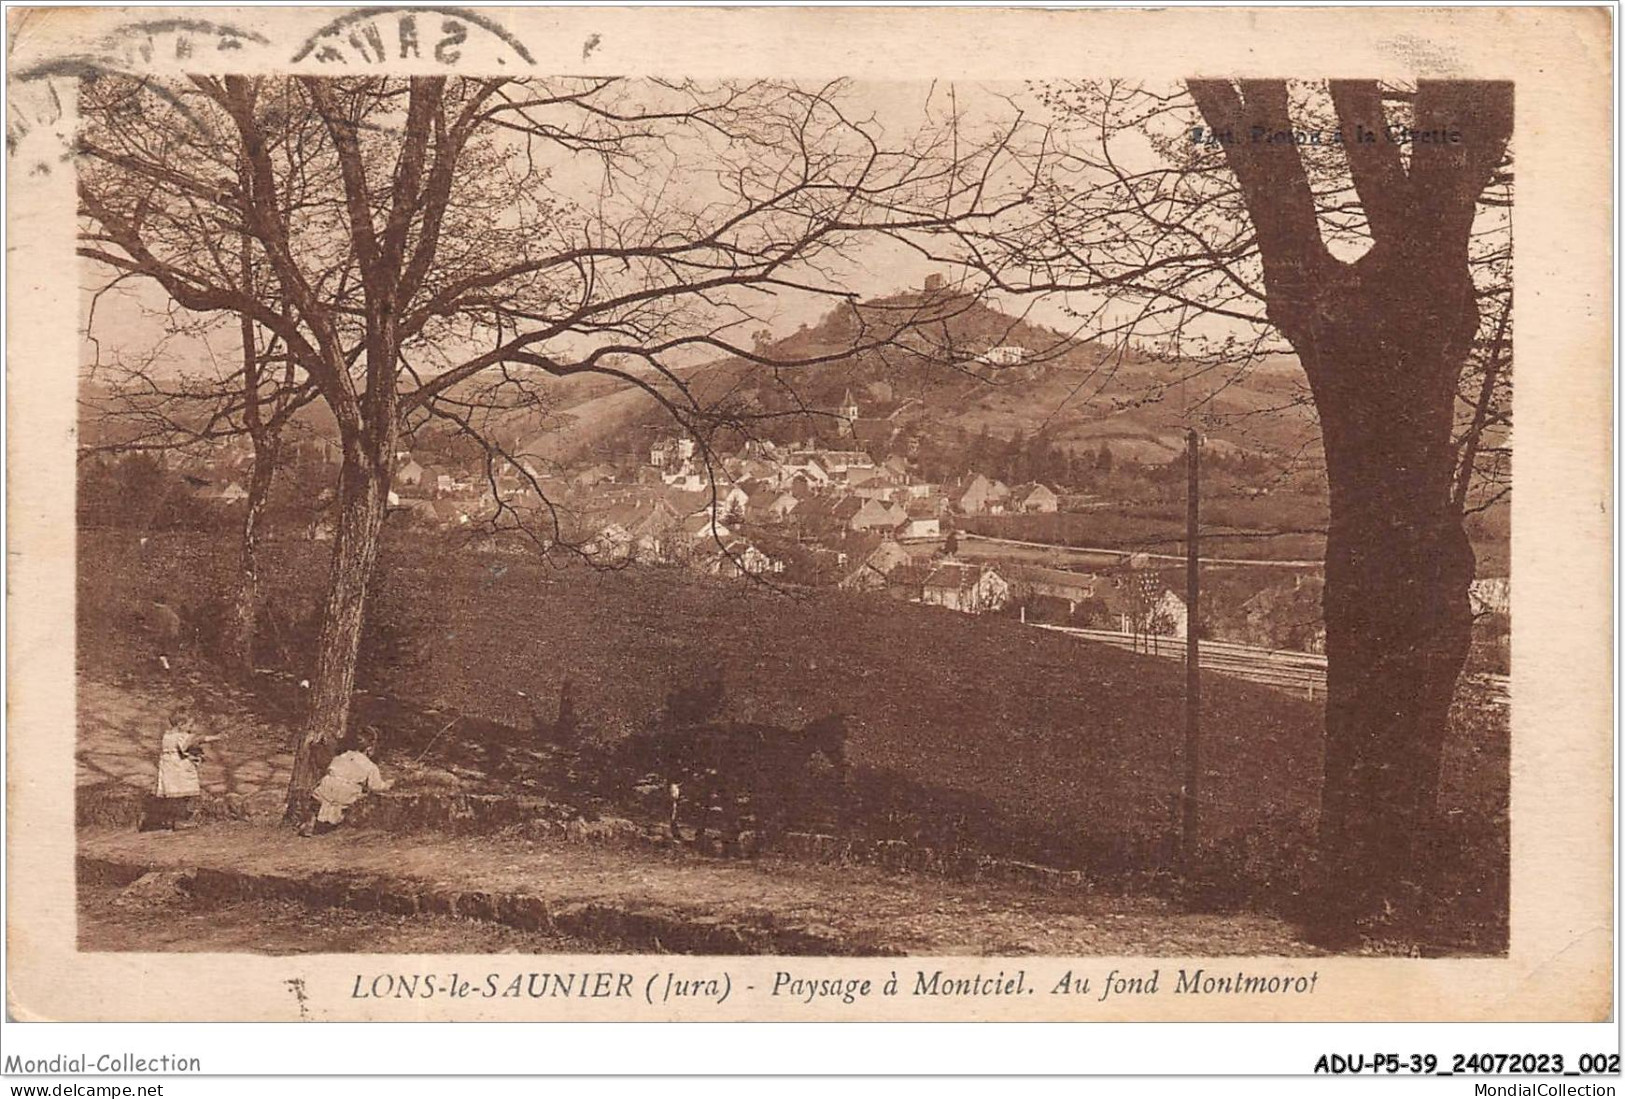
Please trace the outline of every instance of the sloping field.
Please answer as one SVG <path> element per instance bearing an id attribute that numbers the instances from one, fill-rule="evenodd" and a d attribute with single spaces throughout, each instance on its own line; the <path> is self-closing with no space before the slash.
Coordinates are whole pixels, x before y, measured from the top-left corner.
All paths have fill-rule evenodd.
<path id="1" fill-rule="evenodd" d="M 727 718 L 797 725 L 835 710 L 851 714 L 851 756 L 859 767 L 958 818 L 968 835 L 992 830 L 1027 837 L 1030 855 L 1072 864 L 1124 843 L 1140 848 L 1169 837 L 1174 827 L 1183 726 L 1182 667 L 1017 623 L 845 593 L 788 594 L 671 571 L 596 572 L 416 545 L 389 551 L 380 606 L 403 627 L 417 655 L 386 675 L 386 687 L 400 696 L 526 729 L 537 712 L 549 718 L 567 676 L 589 735 L 609 741 L 646 725 L 671 687 L 698 683 L 718 671 L 727 685 Z M 1296 848 L 1307 838 L 1318 796 L 1321 744 L 1318 707 L 1260 686 L 1207 676 L 1203 691 L 1203 838 L 1240 837 Z M 144 651 L 131 632 L 145 602 L 160 595 L 200 608 L 231 563 L 198 536 L 155 536 L 142 548 L 123 535 L 93 535 L 81 540 L 80 661 L 127 661 Z M 1483 820 L 1505 812 L 1505 735 L 1464 720 L 1450 742 L 1443 806 Z M 325 569 L 325 547 L 286 542 L 269 550 L 280 605 L 312 602 Z"/>

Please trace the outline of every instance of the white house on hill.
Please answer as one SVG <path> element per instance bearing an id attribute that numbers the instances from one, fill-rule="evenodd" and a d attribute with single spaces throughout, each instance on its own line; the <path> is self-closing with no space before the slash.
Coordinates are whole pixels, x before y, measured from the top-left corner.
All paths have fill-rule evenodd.
<path id="1" fill-rule="evenodd" d="M 1029 353 L 1027 348 L 1017 345 L 1001 345 L 990 349 L 977 357 L 978 361 L 991 365 L 1002 367 L 1020 365 L 1027 357 Z"/>

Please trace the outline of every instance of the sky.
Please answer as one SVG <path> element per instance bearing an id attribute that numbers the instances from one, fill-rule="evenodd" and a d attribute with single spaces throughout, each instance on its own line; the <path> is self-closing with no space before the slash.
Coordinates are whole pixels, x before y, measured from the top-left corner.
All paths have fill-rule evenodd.
<path id="1" fill-rule="evenodd" d="M 87 334 L 81 345 L 84 367 L 118 358 L 141 360 L 157 355 L 152 364 L 161 373 L 214 373 L 219 363 L 229 364 L 238 356 L 237 324 L 227 321 L 205 340 L 187 337 L 162 339 L 163 324 L 154 314 L 169 308 L 163 294 L 149 281 L 128 284 L 98 295 L 108 273 L 99 264 L 84 262 L 79 313 Z M 841 102 L 849 118 L 864 120 L 867 128 L 883 142 L 903 141 L 929 118 L 940 119 L 949 109 L 958 108 L 967 144 L 986 134 L 995 119 L 1006 125 L 1018 109 L 1035 107 L 1023 84 L 939 86 L 919 81 L 853 85 Z M 866 299 L 921 286 L 930 274 L 942 274 L 952 280 L 955 272 L 897 242 L 873 237 L 853 251 L 849 261 L 831 266 L 831 282 Z M 752 307 L 775 335 L 786 335 L 802 324 L 813 324 L 831 308 L 831 298 L 783 293 L 770 300 L 753 294 Z M 597 199 L 602 176 L 590 161 L 576 156 L 551 165 L 550 186 L 570 199 L 591 206 Z M 1064 328 L 1068 323 L 1063 309 L 1023 303 L 1012 307 Z"/>

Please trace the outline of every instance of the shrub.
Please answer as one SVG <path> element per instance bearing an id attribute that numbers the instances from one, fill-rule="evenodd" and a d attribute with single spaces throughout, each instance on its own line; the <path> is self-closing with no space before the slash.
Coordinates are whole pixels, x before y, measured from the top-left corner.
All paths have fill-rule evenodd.
<path id="1" fill-rule="evenodd" d="M 401 676 L 422 667 L 431 630 L 428 623 L 414 614 L 411 600 L 386 582 L 375 582 L 366 604 L 356 671 L 357 689 L 380 692 Z M 292 599 L 282 592 L 261 599 L 255 661 L 299 678 L 308 678 L 313 671 L 324 611 L 321 601 Z M 229 603 L 221 599 L 207 605 L 200 618 L 219 633 L 229 614 Z"/>

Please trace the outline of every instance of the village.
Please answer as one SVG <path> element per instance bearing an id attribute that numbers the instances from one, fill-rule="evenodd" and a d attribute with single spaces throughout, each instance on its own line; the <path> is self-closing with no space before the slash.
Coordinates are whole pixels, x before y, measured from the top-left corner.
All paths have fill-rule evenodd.
<path id="1" fill-rule="evenodd" d="M 400 437 L 384 529 L 407 543 L 425 539 L 502 556 L 534 555 L 606 569 L 654 569 L 802 591 L 838 591 L 1125 638 L 1136 648 L 1186 637 L 1183 431 L 1140 431 L 1127 425 L 1079 444 L 1007 427 L 990 434 L 985 409 L 1014 408 L 1027 417 L 1098 362 L 1101 348 L 1014 320 L 932 274 L 895 294 L 839 309 L 776 345 L 818 355 L 863 316 L 902 312 L 953 318 L 953 335 L 937 342 L 912 333 L 896 341 L 902 367 L 858 354 L 837 365 L 845 382 L 822 382 L 788 409 L 777 407 L 771 387 L 743 387 L 757 420 L 741 424 L 690 422 L 659 409 L 591 425 L 573 453 L 557 448 L 579 405 L 564 404 L 559 415 L 509 408 L 478 430 L 426 423 Z M 1313 469 L 1283 475 L 1288 458 L 1217 436 L 1208 443 L 1208 500 L 1242 502 L 1246 514 L 1205 518 L 1199 635 L 1207 640 L 1323 656 L 1321 551 L 1312 528 L 1325 526 L 1325 486 Z M 81 454 L 80 519 L 85 526 L 239 528 L 257 466 L 255 444 L 243 433 L 228 433 L 134 454 L 107 445 Z M 332 425 L 295 421 L 277 459 L 260 536 L 332 544 L 339 448 Z M 1509 583 L 1493 552 L 1472 585 L 1473 610 L 1485 622 L 1478 670 L 1504 674 L 1508 665 Z M 966 401 L 982 416 L 980 437 L 942 421 Z M 129 500 L 143 495 L 169 500 L 132 521 Z M 729 365 L 717 362 L 694 375 L 726 388 Z M 958 405 L 930 379 L 961 378 Z M 1302 549 L 1267 541 L 1276 526 Z"/>
<path id="2" fill-rule="evenodd" d="M 437 539 L 505 555 L 553 551 L 603 569 L 651 568 L 794 589 L 831 589 L 945 608 L 970 615 L 1005 613 L 1030 622 L 1118 635 L 1136 646 L 1185 638 L 1188 620 L 1181 565 L 1170 556 L 1124 547 L 1085 571 L 1053 553 L 1014 552 L 1000 541 L 965 532 L 965 525 L 995 517 L 1098 514 L 1118 503 L 1092 491 L 1035 481 L 1011 485 L 981 470 L 940 483 L 922 477 L 900 415 L 912 402 L 858 396 L 849 386 L 838 405 L 822 413 L 833 429 L 792 444 L 749 438 L 730 449 L 704 446 L 691 435 L 657 431 L 645 444 L 565 467 L 526 457 L 521 443 L 505 455 L 399 451 L 388 511 L 390 528 L 409 539 Z M 1219 569 L 1216 603 L 1204 608 L 1203 635 L 1221 641 L 1316 654 L 1324 653 L 1319 569 Z M 200 513 L 193 523 L 213 526 L 240 521 L 253 454 L 244 438 L 232 437 L 202 450 L 166 453 L 162 462 Z M 338 447 L 318 436 L 297 448 L 309 478 L 330 487 L 312 487 L 298 522 L 269 536 L 332 542 L 331 482 Z M 1505 616 L 1511 599 L 1506 578 L 1486 575 L 1473 583 L 1474 611 L 1483 616 Z M 1019 367 L 1028 353 L 1020 346 L 999 346 L 979 357 L 1002 371 Z"/>
<path id="3" fill-rule="evenodd" d="M 636 455 L 559 470 L 520 458 L 459 463 L 400 450 L 389 500 L 389 523 L 412 538 L 454 538 L 492 553 L 534 553 L 538 539 L 516 535 L 546 530 L 541 549 L 559 548 L 597 567 L 681 569 L 699 575 L 801 588 L 829 588 L 936 606 L 972 615 L 1008 612 L 1139 636 L 1184 637 L 1186 604 L 1144 554 L 1125 552 L 1116 567 L 1088 572 L 997 559 L 996 552 L 961 553 L 960 523 L 974 517 L 1098 510 L 1099 497 L 1036 481 L 1011 485 L 980 471 L 944 484 L 925 480 L 902 452 L 876 460 L 869 448 L 885 451 L 899 429 L 886 430 L 906 401 L 862 401 L 848 388 L 839 408 L 828 410 L 837 438 L 788 446 L 753 438 L 729 454 L 704 449 L 689 435 L 663 434 Z M 241 509 L 248 495 L 243 486 L 252 451 L 233 438 L 198 455 L 170 457 L 193 499 L 218 520 Z M 333 538 L 330 488 L 320 490 L 298 536 L 323 544 Z M 997 346 L 984 357 L 1004 367 L 1020 364 L 1026 349 Z M 319 439 L 305 448 L 318 464 L 337 462 L 336 448 Z"/>

